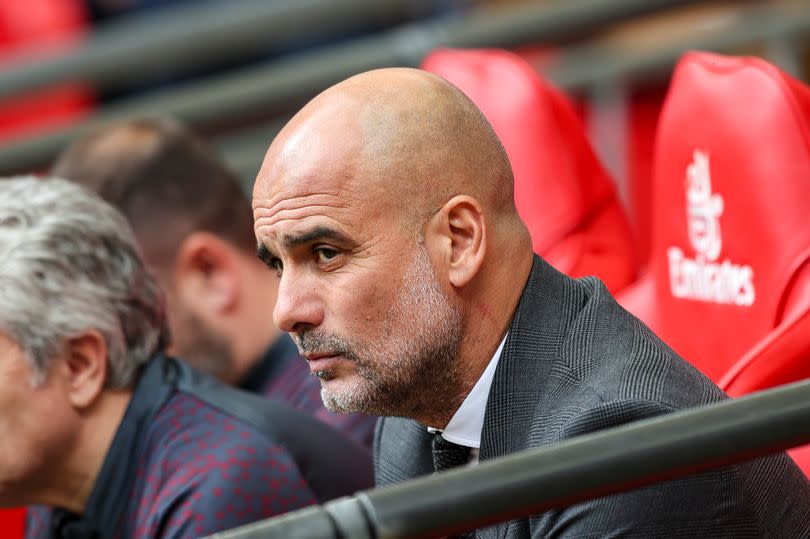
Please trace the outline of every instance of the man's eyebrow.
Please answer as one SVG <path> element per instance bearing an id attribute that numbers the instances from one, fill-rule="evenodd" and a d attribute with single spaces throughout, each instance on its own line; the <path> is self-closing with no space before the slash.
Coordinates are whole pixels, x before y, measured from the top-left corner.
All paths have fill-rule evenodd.
<path id="1" fill-rule="evenodd" d="M 260 260 L 269 266 L 272 260 L 277 257 L 272 253 L 269 250 L 264 244 L 259 244 L 257 247 L 257 255 Z"/>
<path id="2" fill-rule="evenodd" d="M 298 246 L 310 243 L 316 240 L 329 240 L 346 245 L 351 243 L 350 239 L 345 235 L 339 231 L 325 226 L 317 226 L 309 230 L 296 235 L 287 235 L 282 238 L 282 243 L 286 249 L 291 249 Z"/>

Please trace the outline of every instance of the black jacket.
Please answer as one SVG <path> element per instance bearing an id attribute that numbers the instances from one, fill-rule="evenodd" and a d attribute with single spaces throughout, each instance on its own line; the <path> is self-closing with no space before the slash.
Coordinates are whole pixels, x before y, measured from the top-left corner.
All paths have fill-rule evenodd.
<path id="1" fill-rule="evenodd" d="M 372 482 L 371 453 L 307 414 L 257 396 L 230 388 L 178 361 L 158 356 L 146 366 L 110 447 L 82 515 L 76 515 L 61 509 L 40 506 L 30 508 L 26 538 L 91 539 L 140 538 L 183 539 L 203 536 L 368 488 Z"/>
<path id="2" fill-rule="evenodd" d="M 481 440 L 480 457 L 482 461 L 565 440 L 583 434 L 674 411 L 718 401 L 727 397 L 713 383 L 672 351 L 643 324 L 618 305 L 601 282 L 593 278 L 569 279 L 537 257 L 512 322 L 489 394 Z M 780 454 L 583 503 L 477 531 L 477 537 L 527 538 L 532 537 L 599 538 L 612 537 L 810 538 L 810 483 L 786 454 Z M 422 425 L 410 420 L 387 418 L 379 422 L 375 436 L 375 463 L 377 484 L 386 485 L 433 472 L 429 436 Z"/>

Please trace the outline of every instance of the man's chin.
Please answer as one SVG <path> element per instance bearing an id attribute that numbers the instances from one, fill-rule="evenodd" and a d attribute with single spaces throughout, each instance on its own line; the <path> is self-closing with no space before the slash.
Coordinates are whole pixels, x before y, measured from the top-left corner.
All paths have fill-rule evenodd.
<path id="1" fill-rule="evenodd" d="M 368 400 L 363 393 L 356 380 L 350 380 L 355 377 L 350 375 L 337 377 L 333 377 L 328 379 L 319 377 L 321 385 L 321 398 L 326 408 L 335 413 L 346 413 L 363 412 L 367 413 L 365 409 L 368 404 Z"/>

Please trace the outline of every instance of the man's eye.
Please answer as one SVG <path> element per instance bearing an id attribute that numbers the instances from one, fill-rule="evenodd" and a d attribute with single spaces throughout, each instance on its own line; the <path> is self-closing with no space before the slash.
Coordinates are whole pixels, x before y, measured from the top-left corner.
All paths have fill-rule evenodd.
<path id="1" fill-rule="evenodd" d="M 330 248 L 326 247 L 317 247 L 314 251 L 319 263 L 324 263 L 330 261 L 339 255 L 339 252 L 335 249 Z"/>
<path id="2" fill-rule="evenodd" d="M 283 264 L 281 259 L 275 257 L 270 259 L 267 265 L 269 268 L 280 276 L 282 272 L 283 268 Z"/>

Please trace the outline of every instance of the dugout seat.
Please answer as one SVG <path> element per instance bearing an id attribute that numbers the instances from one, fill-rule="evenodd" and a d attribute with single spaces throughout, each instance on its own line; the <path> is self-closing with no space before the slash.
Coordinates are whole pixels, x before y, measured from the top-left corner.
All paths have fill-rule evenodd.
<path id="1" fill-rule="evenodd" d="M 649 274 L 620 296 L 620 302 L 645 321 L 673 348 L 734 395 L 810 376 L 810 367 L 802 344 L 810 343 L 810 189 L 810 89 L 761 59 L 693 52 L 685 55 L 677 65 L 660 120 L 654 155 L 652 247 Z"/>
<path id="2" fill-rule="evenodd" d="M 0 509 L 0 533 L 0 537 L 12 539 L 24 537 L 24 532 L 25 510 L 21 508 L 15 509 Z"/>
<path id="3" fill-rule="evenodd" d="M 17 56 L 35 54 L 42 55 L 72 47 L 84 35 L 88 25 L 86 7 L 82 0 L 0 0 L 0 62 L 16 60 Z M 54 86 L 26 92 L 22 95 L 0 100 L 0 141 L 10 140 L 70 123 L 86 115 L 92 108 L 94 100 L 93 90 L 80 82 L 72 81 Z"/>
<path id="4" fill-rule="evenodd" d="M 532 239 L 533 249 L 555 267 L 571 276 L 598 275 L 614 293 L 633 281 L 636 269 L 631 230 L 610 178 L 591 149 L 580 120 L 570 102 L 561 92 L 542 80 L 529 64 L 513 53 L 501 50 L 463 50 L 441 49 L 429 54 L 422 67 L 447 79 L 468 95 L 484 113 L 502 142 L 510 159 L 515 177 L 515 200 L 519 213 L 528 226 Z"/>

